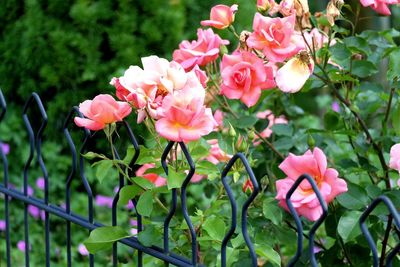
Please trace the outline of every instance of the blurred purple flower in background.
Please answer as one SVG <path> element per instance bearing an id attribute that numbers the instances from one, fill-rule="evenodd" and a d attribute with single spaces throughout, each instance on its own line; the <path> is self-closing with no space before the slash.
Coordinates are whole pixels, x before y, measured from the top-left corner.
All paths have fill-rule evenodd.
<path id="1" fill-rule="evenodd" d="M 105 206 L 111 208 L 112 208 L 113 199 L 112 197 L 108 197 L 103 195 L 97 195 L 95 199 L 96 205 L 99 206 Z"/>
<path id="2" fill-rule="evenodd" d="M 45 186 L 45 179 L 43 177 L 39 177 L 36 181 L 36 185 L 39 189 L 44 190 Z"/>
<path id="3" fill-rule="evenodd" d="M 19 242 L 18 240 L 17 246 L 18 250 L 23 251 L 21 252 L 25 252 L 26 248 L 26 246 L 25 241 L 21 240 Z M 29 247 L 29 251 L 31 249 L 30 245 Z"/>
<path id="4" fill-rule="evenodd" d="M 10 148 L 9 144 L 5 143 L 0 143 L 1 147 L 1 149 L 4 155 L 5 155 L 9 154 L 10 150 Z"/>
<path id="5" fill-rule="evenodd" d="M 82 244 L 79 244 L 78 248 L 78 252 L 82 255 L 85 256 L 89 255 L 89 251 L 87 249 L 84 244 L 80 243 Z"/>
<path id="6" fill-rule="evenodd" d="M 4 220 L 0 220 L 0 231 L 4 231 L 6 228 L 6 222 Z"/>
<path id="7" fill-rule="evenodd" d="M 36 219 L 40 219 L 39 218 L 44 221 L 45 219 L 45 211 L 41 210 L 37 207 L 36 206 L 28 205 L 28 213 Z"/>
<path id="8" fill-rule="evenodd" d="M 340 112 L 340 106 L 338 102 L 334 101 L 331 106 L 332 110 L 338 113 Z"/>

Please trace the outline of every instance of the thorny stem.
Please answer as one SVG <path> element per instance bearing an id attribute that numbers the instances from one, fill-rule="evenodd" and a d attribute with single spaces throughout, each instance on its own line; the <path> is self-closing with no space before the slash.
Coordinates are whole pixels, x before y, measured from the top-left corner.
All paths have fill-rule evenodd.
<path id="1" fill-rule="evenodd" d="M 314 64 L 323 72 L 323 77 L 317 74 L 313 74 L 317 77 L 323 81 L 332 90 L 335 95 L 351 112 L 357 120 L 362 129 L 366 136 L 368 141 L 376 152 L 378 156 L 381 165 L 384 171 L 384 175 L 386 187 L 390 189 L 390 183 L 388 175 L 389 170 L 384 158 L 383 153 L 380 146 L 376 143 L 370 133 L 368 128 L 366 124 L 359 113 L 353 109 L 350 101 L 345 99 L 339 92 L 330 79 L 328 75 L 324 69 L 317 63 Z"/>

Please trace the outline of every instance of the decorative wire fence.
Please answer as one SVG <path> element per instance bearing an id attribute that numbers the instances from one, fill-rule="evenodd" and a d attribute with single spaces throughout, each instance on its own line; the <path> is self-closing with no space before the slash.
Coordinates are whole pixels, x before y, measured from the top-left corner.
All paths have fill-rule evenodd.
<path id="1" fill-rule="evenodd" d="M 73 125 L 72 120 L 74 116 L 83 116 L 75 106 L 68 115 L 63 126 L 63 131 L 71 152 L 71 169 L 65 182 L 65 207 L 60 207 L 49 202 L 49 184 L 51 180 L 42 157 L 42 136 L 48 121 L 46 112 L 38 95 L 34 92 L 24 106 L 22 116 L 28 134 L 30 149 L 29 156 L 23 169 L 23 188 L 22 192 L 14 188 L 9 181 L 9 163 L 4 152 L 0 150 L 3 169 L 3 182 L 0 186 L 0 193 L 3 194 L 5 226 L 5 257 L 6 267 L 14 266 L 10 256 L 12 251 L 10 227 L 13 222 L 10 219 L 10 200 L 22 202 L 24 206 L 23 225 L 18 226 L 24 229 L 24 239 L 26 247 L 30 247 L 30 221 L 28 215 L 28 206 L 30 205 L 44 211 L 44 234 L 45 266 L 52 266 L 51 255 L 51 219 L 56 216 L 66 222 L 65 241 L 67 266 L 74 266 L 71 247 L 72 224 L 91 231 L 103 225 L 94 221 L 93 192 L 85 173 L 85 161 L 83 156 L 92 137 L 88 130 L 83 129 L 84 139 L 78 150 L 71 136 L 69 128 Z M 163 248 L 154 246 L 147 247 L 140 243 L 136 237 L 124 238 L 113 245 L 111 261 L 113 266 L 119 266 L 118 251 L 119 244 L 137 250 L 135 266 L 143 266 L 143 259 L 144 255 L 156 258 L 162 261 L 167 265 L 172 264 L 178 266 L 204 266 L 199 264 L 197 234 L 188 212 L 187 201 L 187 188 L 195 172 L 195 165 L 185 144 L 178 143 L 190 167 L 189 171 L 180 189 L 172 189 L 169 211 L 163 223 Z M 311 266 L 319 266 L 314 251 L 316 247 L 314 238 L 317 230 L 324 221 L 328 213 L 328 208 L 314 180 L 308 174 L 302 174 L 289 191 L 286 197 L 286 203 L 295 221 L 297 234 L 297 250 L 287 266 L 295 266 L 303 253 L 308 253 Z M 221 266 L 227 266 L 227 249 L 238 223 L 238 206 L 229 183 L 231 178 L 228 174 L 236 161 L 241 160 L 254 187 L 253 191 L 241 207 L 240 219 L 241 233 L 248 249 L 251 260 L 251 266 L 257 266 L 257 257 L 252 240 L 247 231 L 247 212 L 255 198 L 260 192 L 260 186 L 244 154 L 238 153 L 232 157 L 222 172 L 221 181 L 231 204 L 231 217 L 230 226 L 221 244 Z M 310 230 L 306 236 L 303 230 L 303 225 L 291 201 L 291 197 L 296 189 L 305 179 L 310 183 L 323 209 L 323 213 Z M 187 225 L 191 242 L 191 255 L 178 255 L 170 251 L 170 224 L 178 209 L 178 195 L 181 203 L 181 212 Z M 378 266 L 379 260 L 376 242 L 372 237 L 365 223 L 368 216 L 381 202 L 385 204 L 390 212 L 388 216 L 392 220 L 400 239 L 400 216 L 390 199 L 382 195 L 375 199 L 362 215 L 359 222 L 363 234 L 367 240 L 372 253 L 373 261 L 373 266 Z M 71 212 L 71 182 L 78 175 L 87 195 L 87 215 L 83 217 Z M 28 183 L 29 171 L 35 155 L 44 179 L 44 198 L 33 197 L 28 194 Z M 119 191 L 125 184 L 124 177 L 119 177 L 119 189 L 114 196 L 111 209 L 112 226 L 118 225 L 117 217 L 118 209 Z M 134 166 L 140 153 L 140 149 L 137 141 L 127 122 L 121 123 L 126 131 L 130 142 L 136 151 L 130 165 Z M 161 164 L 166 174 L 168 173 L 167 157 L 175 143 L 169 142 L 161 158 Z M 400 244 L 396 245 L 386 257 L 385 266 L 392 266 L 393 259 L 400 252 Z M 40 117 L 36 131 L 29 116 L 33 108 L 39 109 Z M 0 90 L 0 123 L 6 114 L 7 106 L 3 95 Z M 138 232 L 142 231 L 147 225 L 143 225 L 141 216 L 136 214 Z M 30 250 L 25 248 L 25 266 L 30 266 Z M 89 255 L 89 266 L 95 266 L 95 255 Z M 305 235 L 308 239 L 308 249 L 303 251 L 303 239 Z M 116 157 L 120 159 L 118 151 L 114 150 Z M 1 267 L 3 257 L 1 255 L 0 262 Z M 386 231 L 390 231 L 389 223 Z M 133 206 L 136 201 L 132 199 Z"/>

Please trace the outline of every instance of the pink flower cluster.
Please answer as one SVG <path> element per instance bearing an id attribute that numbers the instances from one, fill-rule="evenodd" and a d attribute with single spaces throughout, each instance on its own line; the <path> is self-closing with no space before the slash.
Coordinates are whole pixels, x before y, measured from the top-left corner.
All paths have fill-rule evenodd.
<path id="1" fill-rule="evenodd" d="M 398 0 L 360 0 L 360 3 L 365 7 L 370 7 L 374 10 L 380 14 L 388 16 L 389 15 L 391 15 L 391 11 L 390 10 L 389 5 L 398 4 L 400 4 L 400 1 Z"/>
<path id="2" fill-rule="evenodd" d="M 327 168 L 327 160 L 325 155 L 322 150 L 316 147 L 312 152 L 309 149 L 303 156 L 297 156 L 290 153 L 288 157 L 278 166 L 287 176 L 285 179 L 278 180 L 276 183 L 277 193 L 276 199 L 279 201 L 279 205 L 288 210 L 285 200 L 288 191 L 302 174 L 309 174 L 315 181 L 326 203 L 330 203 L 338 195 L 347 191 L 347 184 L 344 179 L 338 178 L 338 172 L 332 168 Z M 291 197 L 292 203 L 298 214 L 312 221 L 318 220 L 322 213 L 322 209 L 317 197 L 308 181 L 304 180 L 296 190 Z"/>

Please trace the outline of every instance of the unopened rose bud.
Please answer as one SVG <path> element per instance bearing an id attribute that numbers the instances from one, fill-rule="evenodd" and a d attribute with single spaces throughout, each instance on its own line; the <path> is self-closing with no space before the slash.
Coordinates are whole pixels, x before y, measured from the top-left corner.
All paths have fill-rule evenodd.
<path id="1" fill-rule="evenodd" d="M 240 152 L 242 152 L 246 151 L 247 147 L 247 144 L 243 137 L 239 134 L 238 140 L 235 146 L 235 149 Z"/>
<path id="2" fill-rule="evenodd" d="M 256 136 L 254 132 L 255 131 L 250 131 L 248 134 L 248 138 L 251 140 L 253 140 Z"/>
<path id="3" fill-rule="evenodd" d="M 229 131 L 228 132 L 229 136 L 234 137 L 236 136 L 236 132 L 232 125 L 229 123 Z"/>
<path id="4" fill-rule="evenodd" d="M 251 194 L 254 190 L 254 188 L 253 184 L 250 179 L 247 179 L 243 185 L 242 188 L 243 192 L 247 194 Z"/>
<path id="5" fill-rule="evenodd" d="M 257 9 L 259 12 L 263 12 L 267 11 L 272 8 L 276 4 L 274 0 L 257 0 Z"/>

